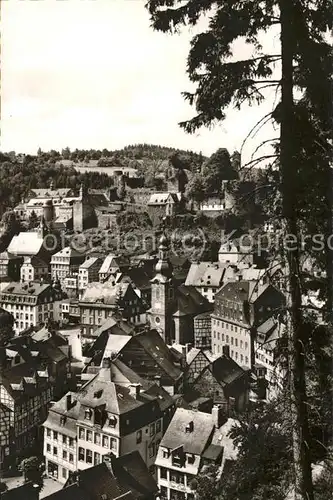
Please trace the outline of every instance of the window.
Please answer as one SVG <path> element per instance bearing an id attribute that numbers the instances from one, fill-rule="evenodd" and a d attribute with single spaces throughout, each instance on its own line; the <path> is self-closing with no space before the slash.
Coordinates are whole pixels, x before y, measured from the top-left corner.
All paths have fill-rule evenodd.
<path id="1" fill-rule="evenodd" d="M 231 337 L 231 345 L 234 345 L 234 339 L 235 338 Z"/>
<path id="2" fill-rule="evenodd" d="M 74 447 L 74 438 L 69 438 L 69 447 L 72 448 Z"/>
<path id="3" fill-rule="evenodd" d="M 163 458 L 169 458 L 169 454 L 168 450 L 163 450 L 162 454 L 163 452 Z"/>
<path id="4" fill-rule="evenodd" d="M 95 433 L 94 438 L 94 442 L 95 444 L 100 445 L 100 435 L 99 433 Z"/>
<path id="5" fill-rule="evenodd" d="M 85 452 L 83 448 L 79 447 L 78 460 L 80 461 L 84 461 L 85 457 Z"/>
<path id="6" fill-rule="evenodd" d="M 56 440 L 58 439 L 58 433 L 54 431 L 53 432 L 53 439 Z"/>
<path id="7" fill-rule="evenodd" d="M 102 446 L 106 448 L 109 448 L 109 439 L 108 437 L 103 435 L 102 440 Z"/>
<path id="8" fill-rule="evenodd" d="M 64 450 L 63 453 L 63 459 L 66 460 L 67 460 L 67 451 Z"/>
<path id="9" fill-rule="evenodd" d="M 57 447 L 53 447 L 53 454 L 56 455 L 57 455 L 57 450 L 58 452 Z"/>
<path id="10" fill-rule="evenodd" d="M 48 451 L 50 454 L 51 450 L 51 446 L 52 445 L 48 444 L 46 446 L 47 453 Z"/>
<path id="11" fill-rule="evenodd" d="M 74 457 L 72 453 L 70 453 L 69 456 L 69 462 L 72 463 L 74 462 Z"/>
<path id="12" fill-rule="evenodd" d="M 240 356 L 240 361 L 243 362 L 244 357 L 242 353 Z"/>
<path id="13" fill-rule="evenodd" d="M 142 442 L 142 430 L 138 430 L 140 431 L 137 431 L 136 436 L 136 443 L 138 444 Z"/>
<path id="14" fill-rule="evenodd" d="M 240 340 L 240 347 L 243 348 L 243 342 L 244 341 Z"/>
<path id="15" fill-rule="evenodd" d="M 67 436 L 63 435 L 62 437 L 62 441 L 64 445 L 67 445 Z"/>
<path id="16" fill-rule="evenodd" d="M 193 464 L 195 460 L 195 455 L 191 454 L 189 455 L 187 455 L 187 460 L 189 464 Z"/>
<path id="17" fill-rule="evenodd" d="M 92 431 L 87 430 L 86 436 L 86 440 L 89 442 L 92 442 Z"/>
<path id="18" fill-rule="evenodd" d="M 230 336 L 226 335 L 226 342 L 228 345 L 229 341 L 229 337 Z"/>
<path id="19" fill-rule="evenodd" d="M 86 452 L 86 463 L 92 464 L 93 460 L 93 454 L 92 450 L 87 449 Z"/>
<path id="20" fill-rule="evenodd" d="M 109 426 L 113 428 L 116 426 L 117 422 L 117 421 L 116 417 L 113 416 L 109 418 Z"/>
<path id="21" fill-rule="evenodd" d="M 51 437 L 51 430 L 48 428 L 46 429 L 47 437 Z"/>
<path id="22" fill-rule="evenodd" d="M 100 464 L 101 459 L 100 458 L 100 454 L 96 452 L 94 454 L 94 465 L 96 465 Z"/>
<path id="23" fill-rule="evenodd" d="M 149 446 L 149 456 L 150 458 L 154 457 L 155 453 L 155 443 L 151 443 Z"/>
<path id="24" fill-rule="evenodd" d="M 156 433 L 162 432 L 161 431 L 161 420 L 158 420 L 156 423 Z"/>
<path id="25" fill-rule="evenodd" d="M 117 450 L 117 441 L 116 439 L 111 437 L 110 440 L 110 449 L 113 450 Z"/>
<path id="26" fill-rule="evenodd" d="M 238 340 L 239 339 L 235 338 L 235 346 L 238 347 Z"/>
<path id="27" fill-rule="evenodd" d="M 85 429 L 81 427 L 79 429 L 79 439 L 85 440 Z"/>
<path id="28" fill-rule="evenodd" d="M 222 341 L 226 340 L 225 339 L 225 336 L 223 332 L 222 334 Z"/>
<path id="29" fill-rule="evenodd" d="M 62 468 L 62 476 L 65 480 L 67 477 L 67 469 L 66 468 Z"/>
<path id="30" fill-rule="evenodd" d="M 155 423 L 154 423 L 150 425 L 150 436 L 153 436 L 155 433 Z"/>
<path id="31" fill-rule="evenodd" d="M 89 409 L 87 410 L 85 410 L 85 419 L 87 420 L 91 420 L 91 410 Z"/>
<path id="32" fill-rule="evenodd" d="M 245 343 L 245 349 L 249 348 L 248 347 L 248 343 L 246 341 Z"/>

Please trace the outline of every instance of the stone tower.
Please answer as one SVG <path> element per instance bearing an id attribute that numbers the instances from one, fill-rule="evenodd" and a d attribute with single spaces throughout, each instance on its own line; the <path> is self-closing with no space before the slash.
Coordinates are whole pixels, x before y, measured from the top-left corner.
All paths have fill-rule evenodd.
<path id="1" fill-rule="evenodd" d="M 151 280 L 152 288 L 151 308 L 149 312 L 149 318 L 151 327 L 158 330 L 164 341 L 168 343 L 171 340 L 173 327 L 170 311 L 170 307 L 174 297 L 174 286 L 172 274 L 172 266 L 168 258 L 169 246 L 169 241 L 163 232 L 159 242 L 159 259 L 156 265 L 155 270 L 156 273 L 153 279 Z"/>

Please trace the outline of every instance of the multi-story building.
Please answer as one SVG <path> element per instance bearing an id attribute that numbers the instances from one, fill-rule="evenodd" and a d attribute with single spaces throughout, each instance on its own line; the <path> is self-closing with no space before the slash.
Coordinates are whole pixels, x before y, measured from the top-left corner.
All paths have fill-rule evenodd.
<path id="1" fill-rule="evenodd" d="M 105 258 L 100 268 L 99 273 L 99 281 L 102 283 L 106 281 L 110 276 L 123 271 L 127 270 L 129 266 L 129 262 L 124 256 L 120 256 L 112 254 L 108 254 Z"/>
<path id="2" fill-rule="evenodd" d="M 223 452 L 223 442 L 218 443 L 214 440 L 216 432 L 221 426 L 223 422 L 219 416 L 219 408 L 214 406 L 211 414 L 193 410 L 178 408 L 163 438 L 159 447 L 155 464 L 157 469 L 157 480 L 162 500 L 191 500 L 195 498 L 195 491 L 192 483 L 194 478 L 201 472 L 204 466 L 210 464 L 221 465 Z"/>
<path id="3" fill-rule="evenodd" d="M 228 266 L 227 264 L 216 262 L 200 262 L 198 263 L 192 263 L 187 276 L 185 283 L 186 286 L 193 286 L 205 297 L 212 303 L 214 302 L 215 293 L 222 286 L 225 272 Z"/>
<path id="4" fill-rule="evenodd" d="M 52 256 L 51 261 L 51 276 L 53 280 L 59 279 L 62 285 L 63 285 L 66 277 L 74 273 L 78 273 L 79 268 L 81 264 L 85 261 L 85 255 L 74 249 L 68 246 L 64 248 Z"/>
<path id="5" fill-rule="evenodd" d="M 194 347 L 200 349 L 211 349 L 211 312 L 205 312 L 194 317 Z"/>
<path id="6" fill-rule="evenodd" d="M 136 293 L 130 283 L 118 283 L 113 285 L 110 281 L 103 283 L 89 283 L 79 302 L 83 335 L 88 336 L 93 336 L 95 331 L 119 308 L 121 308 L 123 317 L 135 324 L 145 323 L 146 317 L 146 311 L 147 307 Z"/>
<path id="7" fill-rule="evenodd" d="M 12 254 L 7 251 L 0 253 L 0 277 L 1 279 L 5 278 L 9 278 L 10 281 L 18 281 L 20 277 L 20 268 L 23 262 L 23 258 Z"/>
<path id="8" fill-rule="evenodd" d="M 89 283 L 93 282 L 97 282 L 99 279 L 99 272 L 102 262 L 101 258 L 95 257 L 89 257 L 80 265 L 78 273 L 78 288 L 81 295 L 87 287 Z"/>
<path id="9" fill-rule="evenodd" d="M 78 273 L 72 273 L 64 278 L 62 283 L 62 287 L 64 291 L 69 298 L 78 298 L 79 292 L 78 277 Z"/>
<path id="10" fill-rule="evenodd" d="M 21 283 L 28 282 L 38 281 L 41 279 L 47 279 L 49 276 L 49 265 L 37 257 L 33 256 L 34 257 L 25 257 L 20 272 L 20 279 Z"/>
<path id="11" fill-rule="evenodd" d="M 5 462 L 7 456 L 8 458 L 10 451 L 10 420 L 11 410 L 6 406 L 0 402 L 0 473 L 5 467 Z"/>
<path id="12" fill-rule="evenodd" d="M 285 299 L 282 293 L 273 286 L 269 284 L 263 285 L 259 284 L 255 281 L 240 281 L 226 284 L 216 293 L 214 311 L 212 315 L 212 350 L 213 354 L 220 355 L 223 351 L 223 346 L 228 345 L 230 348 L 230 357 L 242 366 L 251 368 L 255 365 L 254 344 L 257 327 L 266 321 L 269 317 L 280 314 L 285 303 Z"/>
<path id="13" fill-rule="evenodd" d="M 46 323 L 48 319 L 60 320 L 61 309 L 61 300 L 63 295 L 60 289 L 55 285 L 44 283 L 10 283 L 0 294 L 0 306 L 4 309 L 12 314 L 15 320 L 13 328 L 17 334 L 28 328 L 42 323 Z"/>
<path id="14" fill-rule="evenodd" d="M 9 447 L 5 453 L 3 466 L 6 470 L 10 465 L 15 464 L 16 458 L 20 456 L 29 449 L 37 449 L 41 440 L 40 427 L 42 423 L 46 418 L 50 401 L 53 399 L 53 386 L 49 378 L 47 370 L 39 369 L 29 351 L 26 348 L 22 353 L 22 349 L 11 346 L 7 349 L 3 348 L 0 352 L 0 367 L 1 371 L 0 384 L 0 404 L 4 406 L 10 410 L 10 438 Z"/>
<path id="15" fill-rule="evenodd" d="M 70 471 L 86 469 L 100 463 L 103 456 L 111 452 L 118 457 L 133 451 L 138 451 L 148 467 L 153 470 L 157 450 L 163 434 L 163 421 L 164 413 L 175 407 L 174 402 L 165 391 L 157 386 L 150 386 L 122 363 L 113 362 L 109 359 L 104 361 L 103 367 L 84 384 L 77 393 L 69 393 L 50 408 L 49 415 L 44 425 L 44 451 L 47 474 L 65 483 Z"/>

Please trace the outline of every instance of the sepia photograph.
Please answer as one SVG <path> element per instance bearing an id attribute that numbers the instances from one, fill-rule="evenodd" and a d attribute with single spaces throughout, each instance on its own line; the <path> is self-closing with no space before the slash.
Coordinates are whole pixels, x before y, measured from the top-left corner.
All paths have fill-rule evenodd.
<path id="1" fill-rule="evenodd" d="M 331 500 L 333 495 L 333 0 L 0 0 L 0 500 Z"/>

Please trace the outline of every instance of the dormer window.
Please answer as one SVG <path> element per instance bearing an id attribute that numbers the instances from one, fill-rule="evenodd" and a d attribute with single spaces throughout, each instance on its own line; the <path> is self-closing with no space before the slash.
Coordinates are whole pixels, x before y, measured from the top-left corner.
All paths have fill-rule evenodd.
<path id="1" fill-rule="evenodd" d="M 194 428 L 194 422 L 192 421 L 186 426 L 185 431 L 187 433 L 189 433 L 193 432 Z"/>
<path id="2" fill-rule="evenodd" d="M 113 428 L 116 427 L 117 421 L 116 417 L 114 416 L 113 416 L 109 418 L 109 426 Z"/>
<path id="3" fill-rule="evenodd" d="M 187 460 L 189 464 L 193 464 L 195 461 L 195 455 L 193 454 L 189 454 L 191 455 L 187 455 Z"/>
<path id="4" fill-rule="evenodd" d="M 87 420 L 91 420 L 92 413 L 90 409 L 86 409 L 88 410 L 85 410 L 85 419 Z"/>

